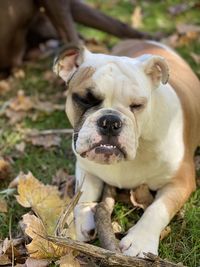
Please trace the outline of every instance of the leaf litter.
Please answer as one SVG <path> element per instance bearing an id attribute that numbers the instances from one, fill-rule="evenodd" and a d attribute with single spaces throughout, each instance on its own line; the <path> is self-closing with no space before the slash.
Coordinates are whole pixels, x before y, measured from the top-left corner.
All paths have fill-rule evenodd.
<path id="1" fill-rule="evenodd" d="M 47 266 L 50 261 L 55 261 L 61 259 L 60 266 L 80 266 L 78 261 L 75 257 L 78 253 L 65 246 L 58 245 L 45 239 L 47 235 L 69 237 L 75 240 L 75 233 L 73 215 L 73 209 L 77 202 L 80 196 L 80 192 L 71 200 L 69 196 L 61 198 L 57 186 L 45 185 L 36 178 L 35 178 L 30 171 L 28 174 L 20 173 L 18 177 L 15 180 L 15 185 L 17 185 L 18 193 L 16 196 L 17 202 L 22 206 L 26 208 L 31 208 L 32 212 L 24 214 L 20 223 L 22 231 L 31 239 L 31 243 L 24 245 L 27 251 L 24 260 L 26 266 Z M 1 245 L 2 249 L 0 251 L 0 265 L 4 264 L 5 261 L 8 265 L 11 261 L 11 256 L 10 246 L 14 241 L 6 238 Z M 22 255 L 22 253 L 14 246 L 14 252 L 15 258 Z M 66 259 L 73 265 L 64 265 L 66 260 Z M 15 261 L 19 264 L 19 259 Z M 66 258 L 60 258 L 66 255 Z M 26 258 L 28 254 L 30 258 Z M 23 255 L 24 257 L 24 249 L 23 251 Z"/>

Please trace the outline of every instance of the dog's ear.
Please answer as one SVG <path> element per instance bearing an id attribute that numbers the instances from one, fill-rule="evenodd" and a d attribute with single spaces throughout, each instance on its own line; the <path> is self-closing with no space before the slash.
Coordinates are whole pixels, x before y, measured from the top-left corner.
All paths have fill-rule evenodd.
<path id="1" fill-rule="evenodd" d="M 60 52 L 58 57 L 55 59 L 53 67 L 53 71 L 59 76 L 66 82 L 70 79 L 80 65 L 83 63 L 86 49 L 83 47 L 73 46 L 69 46 L 66 48 L 62 49 L 62 52 Z"/>
<path id="2" fill-rule="evenodd" d="M 165 84 L 168 82 L 169 76 L 169 69 L 168 65 L 166 61 L 163 57 L 156 55 L 146 54 L 140 57 L 139 58 L 140 62 L 142 62 L 143 69 L 146 74 L 151 77 L 153 83 L 155 87 L 159 85 L 160 81 L 164 84 Z"/>

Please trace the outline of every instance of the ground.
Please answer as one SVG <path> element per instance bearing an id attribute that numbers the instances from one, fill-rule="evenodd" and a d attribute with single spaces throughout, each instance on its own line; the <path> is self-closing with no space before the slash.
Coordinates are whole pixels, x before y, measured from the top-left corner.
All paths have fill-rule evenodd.
<path id="1" fill-rule="evenodd" d="M 25 63 L 21 70 L 15 71 L 15 77 L 9 78 L 5 85 L 0 84 L 0 155 L 10 162 L 12 168 L 10 179 L 0 180 L 0 190 L 7 189 L 8 183 L 21 171 L 25 172 L 30 171 L 38 178 L 45 183 L 51 183 L 53 177 L 59 169 L 66 169 L 70 174 L 74 173 L 75 159 L 71 150 L 71 136 L 68 134 L 58 135 L 62 139 L 57 142 L 53 136 L 51 141 L 58 144 L 47 147 L 34 145 L 32 141 L 27 139 L 27 131 L 31 132 L 35 129 L 40 130 L 70 128 L 70 125 L 65 115 L 64 108 L 65 99 L 64 95 L 65 87 L 50 71 L 52 67 L 53 55 L 38 61 Z M 136 25 L 140 29 L 154 34 L 158 32 L 172 37 L 167 39 L 192 67 L 200 78 L 200 54 L 200 43 L 199 28 L 195 30 L 194 23 L 200 26 L 199 15 L 200 6 L 198 1 L 176 1 L 172 0 L 160 1 L 97 0 L 87 0 L 91 5 L 125 22 Z M 200 265 L 200 187 L 198 187 L 181 211 L 170 224 L 171 232 L 160 244 L 160 257 L 176 262 L 181 262 L 188 266 L 194 267 Z M 1 198 L 6 198 L 8 205 L 8 213 L 0 213 L 0 239 L 4 239 L 9 233 L 9 224 L 11 223 L 12 235 L 16 236 L 19 231 L 18 222 L 26 210 L 17 203 L 14 195 L 8 191 L 0 193 Z M 93 38 L 89 45 L 97 46 L 101 49 L 109 49 L 120 40 L 106 34 L 78 25 L 78 30 L 86 39 Z M 129 213 L 130 208 L 117 202 L 113 218 L 119 222 L 124 230 L 128 228 L 138 219 L 139 213 Z M 42 101 L 49 102 L 49 109 L 44 105 L 40 107 Z M 197 177 L 200 177 L 199 163 L 197 163 Z M 25 96 L 30 97 L 31 106 L 27 102 Z M 184 26 L 177 25 L 191 25 L 190 29 Z M 19 107 L 20 98 L 23 106 Z M 199 161 L 198 151 L 196 160 Z M 136 7 L 138 11 L 133 12 Z M 13 122 L 12 118 L 18 120 Z"/>

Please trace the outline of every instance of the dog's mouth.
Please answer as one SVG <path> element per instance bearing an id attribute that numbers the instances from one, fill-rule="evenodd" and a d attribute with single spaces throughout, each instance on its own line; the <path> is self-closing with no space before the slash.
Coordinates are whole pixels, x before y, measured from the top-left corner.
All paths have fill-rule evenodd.
<path id="1" fill-rule="evenodd" d="M 97 143 L 99 144 L 94 144 L 89 150 L 82 153 L 81 156 L 83 157 L 87 157 L 89 153 L 96 154 L 97 156 L 97 157 L 102 155 L 103 156 L 106 158 L 108 158 L 112 156 L 115 157 L 122 159 L 124 158 L 125 160 L 126 156 L 126 153 L 124 149 L 119 146 L 121 145 L 116 145 L 105 143 Z"/>

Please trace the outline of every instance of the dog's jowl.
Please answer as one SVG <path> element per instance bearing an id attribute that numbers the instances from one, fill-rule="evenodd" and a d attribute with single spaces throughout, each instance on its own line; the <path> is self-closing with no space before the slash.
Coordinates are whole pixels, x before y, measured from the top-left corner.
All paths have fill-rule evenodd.
<path id="1" fill-rule="evenodd" d="M 157 191 L 154 202 L 147 208 L 138 223 L 131 228 L 119 244 L 123 254 L 143 257 L 145 252 L 158 253 L 159 237 L 161 232 L 195 189 L 195 174 L 193 160 L 193 155 L 196 148 L 200 143 L 200 83 L 188 65 L 171 49 L 161 44 L 148 41 L 129 40 L 123 42 L 114 49 L 115 55 L 94 54 L 83 48 L 69 48 L 56 61 L 54 69 L 57 73 L 67 84 L 67 91 L 66 112 L 74 128 L 73 149 L 77 157 L 76 170 L 76 183 L 77 189 L 81 184 L 83 193 L 78 204 L 75 208 L 75 214 L 77 238 L 82 241 L 88 241 L 91 237 L 89 233 L 95 228 L 93 213 L 93 209 L 101 195 L 104 182 L 119 188 L 132 189 L 142 184 L 146 184 L 152 190 Z"/>

